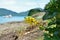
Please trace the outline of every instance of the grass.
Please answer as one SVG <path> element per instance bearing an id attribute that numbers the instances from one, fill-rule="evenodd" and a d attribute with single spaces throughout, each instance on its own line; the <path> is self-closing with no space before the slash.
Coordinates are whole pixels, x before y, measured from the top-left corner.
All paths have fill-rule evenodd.
<path id="1" fill-rule="evenodd" d="M 44 40 L 44 37 L 39 37 L 35 40 Z"/>

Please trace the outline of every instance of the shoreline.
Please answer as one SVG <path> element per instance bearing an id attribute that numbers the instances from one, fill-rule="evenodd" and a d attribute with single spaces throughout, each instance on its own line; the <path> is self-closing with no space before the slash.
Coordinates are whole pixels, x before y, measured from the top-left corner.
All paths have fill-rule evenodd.
<path id="1" fill-rule="evenodd" d="M 21 23 L 25 21 L 12 21 L 12 22 L 0 23 L 0 25 L 4 24 L 8 24 L 11 23 L 9 24 L 14 23 Z"/>

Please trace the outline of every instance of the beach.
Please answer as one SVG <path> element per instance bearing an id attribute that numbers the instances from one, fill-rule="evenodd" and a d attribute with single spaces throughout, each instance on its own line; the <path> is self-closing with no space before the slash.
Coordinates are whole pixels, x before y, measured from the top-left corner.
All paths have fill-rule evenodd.
<path id="1" fill-rule="evenodd" d="M 40 34 L 43 33 L 39 29 L 34 29 L 34 31 L 31 30 L 32 32 L 25 35 L 23 35 L 23 37 L 18 35 L 18 36 L 16 31 L 19 31 L 20 30 L 24 32 L 24 30 L 26 30 L 27 27 L 29 27 L 30 25 L 24 22 L 10 22 L 10 23 L 4 23 L 4 24 L 0 24 L 0 40 L 7 40 L 8 37 L 8 40 L 15 40 L 16 37 L 19 37 L 16 40 L 24 40 L 24 39 L 27 40 L 28 39 L 28 40 L 33 40 L 35 37 L 36 36 L 36 39 L 39 35 L 41 36 Z M 39 33 L 38 31 L 40 31 Z M 13 38 L 12 36 L 14 36 Z M 36 35 L 35 35 L 36 32 Z M 29 32 L 29 31 L 28 32 Z M 32 36 L 32 37 L 31 37 Z M 32 38 L 32 39 L 31 39 Z"/>

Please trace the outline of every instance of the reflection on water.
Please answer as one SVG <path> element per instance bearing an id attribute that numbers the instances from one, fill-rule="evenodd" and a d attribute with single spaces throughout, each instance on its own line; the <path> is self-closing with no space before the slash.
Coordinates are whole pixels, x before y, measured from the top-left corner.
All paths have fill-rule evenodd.
<path id="1" fill-rule="evenodd" d="M 23 21 L 25 16 L 14 16 L 10 18 L 7 18 L 0 16 L 0 23 L 3 23 L 15 21 Z"/>

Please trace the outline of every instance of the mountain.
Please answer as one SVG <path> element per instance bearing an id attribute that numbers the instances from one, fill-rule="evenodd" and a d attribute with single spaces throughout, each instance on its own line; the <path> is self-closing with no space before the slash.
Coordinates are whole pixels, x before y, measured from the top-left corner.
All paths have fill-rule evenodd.
<path id="1" fill-rule="evenodd" d="M 19 15 L 15 12 L 2 8 L 0 8 L 0 16 L 10 15 L 15 16 Z"/>
<path id="2" fill-rule="evenodd" d="M 30 13 L 29 12 L 31 9 L 27 11 L 18 13 L 7 9 L 1 8 L 0 9 L 0 16 L 12 15 L 13 16 L 26 16 Z M 35 10 L 39 9 L 42 10 L 41 8 L 32 8 Z"/>
<path id="3" fill-rule="evenodd" d="M 29 11 L 26 11 L 24 12 L 17 13 L 21 16 L 27 16 Z"/>
<path id="4" fill-rule="evenodd" d="M 0 16 L 12 15 L 13 16 L 27 16 L 28 12 L 28 11 L 18 13 L 7 9 L 1 8 L 0 9 Z"/>

